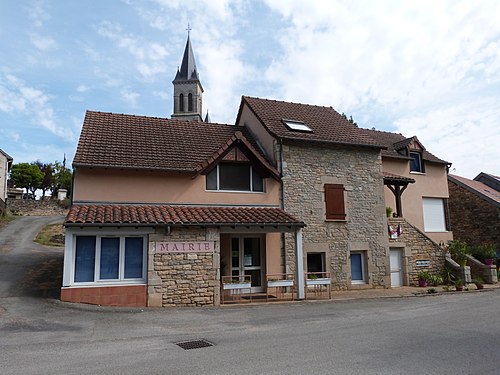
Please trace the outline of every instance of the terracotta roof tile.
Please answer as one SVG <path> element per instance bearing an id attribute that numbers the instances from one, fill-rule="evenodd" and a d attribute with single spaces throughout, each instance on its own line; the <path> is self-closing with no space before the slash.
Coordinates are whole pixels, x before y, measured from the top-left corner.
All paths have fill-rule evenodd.
<path id="1" fill-rule="evenodd" d="M 263 207 L 229 207 L 207 206 L 184 206 L 162 205 L 72 205 L 64 223 L 66 226 L 87 224 L 88 225 L 121 225 L 125 224 L 132 225 L 154 225 L 158 224 L 177 225 L 226 225 L 247 226 L 280 225 L 302 227 L 306 225 L 302 222 L 279 208 Z"/>
<path id="2" fill-rule="evenodd" d="M 470 191 L 475 194 L 480 196 L 493 203 L 497 206 L 500 206 L 500 192 L 489 186 L 481 182 L 473 180 L 468 179 L 464 177 L 449 174 L 447 179 L 458 185 Z"/>
<path id="3" fill-rule="evenodd" d="M 132 115 L 87 111 L 73 164 L 75 166 L 82 166 L 151 169 L 174 171 L 195 171 L 197 167 L 211 156 L 239 130 L 250 142 L 256 151 L 262 155 L 246 128 L 239 126 L 189 121 Z"/>
<path id="4" fill-rule="evenodd" d="M 368 135 L 375 139 L 379 143 L 384 145 L 388 148 L 386 150 L 382 150 L 382 156 L 409 160 L 410 158 L 399 153 L 396 150 L 406 147 L 415 138 L 413 137 L 408 138 L 399 133 L 395 133 L 375 130 L 367 129 L 360 129 Z M 422 154 L 423 159 L 427 161 L 432 162 L 444 164 L 450 164 L 450 163 L 439 158 L 434 155 L 425 149 Z"/>
<path id="5" fill-rule="evenodd" d="M 383 172 L 384 181 L 390 182 L 391 181 L 406 182 L 410 183 L 414 183 L 416 181 L 412 178 L 406 177 L 391 173 L 387 172 Z"/>
<path id="6" fill-rule="evenodd" d="M 251 110 L 268 130 L 274 136 L 293 140 L 334 143 L 341 144 L 366 146 L 380 148 L 385 148 L 385 146 L 381 145 L 375 140 L 341 115 L 331 107 L 327 107 L 280 101 L 243 96 L 237 121 L 238 122 L 244 104 L 247 104 Z M 312 129 L 312 132 L 294 131 L 287 128 L 282 120 L 300 121 Z"/>

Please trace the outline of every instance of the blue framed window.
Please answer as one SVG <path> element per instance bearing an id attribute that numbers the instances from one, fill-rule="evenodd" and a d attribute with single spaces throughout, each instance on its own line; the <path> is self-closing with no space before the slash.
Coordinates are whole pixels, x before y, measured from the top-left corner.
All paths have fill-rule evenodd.
<path id="1" fill-rule="evenodd" d="M 137 281 L 143 282 L 145 277 L 145 258 L 146 254 L 144 237 L 120 236 L 113 237 L 109 236 L 76 236 L 75 244 L 74 269 L 74 282 L 77 283 Z"/>
<path id="2" fill-rule="evenodd" d="M 95 266 L 95 251 L 96 237 L 92 236 L 78 236 L 76 239 L 75 269 L 75 282 L 94 282 Z"/>
<path id="3" fill-rule="evenodd" d="M 119 279 L 119 270 L 120 248 L 120 238 L 116 237 L 114 238 L 101 238 L 100 270 L 100 279 Z"/>
<path id="4" fill-rule="evenodd" d="M 353 284 L 362 284 L 366 283 L 365 268 L 365 256 L 364 252 L 351 252 L 350 256 L 351 274 L 351 280 Z"/>

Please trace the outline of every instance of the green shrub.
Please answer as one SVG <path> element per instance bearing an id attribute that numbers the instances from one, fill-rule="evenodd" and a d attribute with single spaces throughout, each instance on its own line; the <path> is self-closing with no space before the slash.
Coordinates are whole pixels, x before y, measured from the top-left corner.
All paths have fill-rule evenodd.
<path id="1" fill-rule="evenodd" d="M 496 257 L 496 249 L 494 244 L 483 244 L 475 246 L 471 249 L 471 255 L 473 256 L 480 261 L 484 263 L 485 259 L 495 259 Z"/>
<path id="2" fill-rule="evenodd" d="M 448 249 L 450 253 L 453 260 L 462 265 L 467 259 L 467 255 L 471 254 L 470 253 L 469 246 L 465 242 L 458 240 L 454 240 L 449 243 L 449 245 Z"/>

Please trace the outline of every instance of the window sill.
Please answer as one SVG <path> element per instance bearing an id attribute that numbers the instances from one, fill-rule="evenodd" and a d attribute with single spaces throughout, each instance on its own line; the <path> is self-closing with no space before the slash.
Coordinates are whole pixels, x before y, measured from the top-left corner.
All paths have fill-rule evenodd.
<path id="1" fill-rule="evenodd" d="M 264 194 L 267 192 L 250 191 L 246 191 L 228 190 L 207 190 L 206 188 L 205 192 L 212 193 L 231 193 L 252 194 Z"/>
<path id="2" fill-rule="evenodd" d="M 147 284 L 146 280 L 140 280 L 120 281 L 113 280 L 108 282 L 107 281 L 85 282 L 74 282 L 69 285 L 70 286 L 63 286 L 66 287 L 110 287 L 117 286 L 140 285 L 145 285 Z"/>
<path id="3" fill-rule="evenodd" d="M 347 222 L 347 218 L 345 219 L 325 219 L 325 222 L 336 222 L 345 223 Z"/>
<path id="4" fill-rule="evenodd" d="M 419 175 L 426 175 L 426 173 L 424 172 L 411 171 L 408 173 L 412 174 Z"/>

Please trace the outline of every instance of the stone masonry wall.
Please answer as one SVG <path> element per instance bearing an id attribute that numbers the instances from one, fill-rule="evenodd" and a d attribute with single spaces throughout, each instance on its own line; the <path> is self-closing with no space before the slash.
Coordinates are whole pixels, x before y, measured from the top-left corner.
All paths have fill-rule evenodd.
<path id="1" fill-rule="evenodd" d="M 149 237 L 148 291 L 148 306 L 192 306 L 219 305 L 220 293 L 220 240 L 218 230 L 201 228 L 175 228 L 167 235 L 162 227 Z M 214 241 L 215 249 L 213 253 L 180 253 L 156 254 L 155 241 Z"/>
<path id="2" fill-rule="evenodd" d="M 68 208 L 61 207 L 57 200 L 45 200 L 7 199 L 7 207 L 9 211 L 16 215 L 25 216 L 51 216 L 55 215 L 66 216 L 68 212 Z"/>
<path id="3" fill-rule="evenodd" d="M 311 252 L 325 252 L 327 267 L 326 271 L 331 271 L 333 289 L 342 290 L 359 287 L 351 285 L 350 258 L 350 251 L 364 251 L 366 255 L 367 287 L 389 287 L 390 283 L 383 183 L 381 172 L 381 158 L 378 150 L 373 150 L 349 147 L 316 147 L 309 145 L 283 145 L 283 158 L 284 207 L 286 211 L 305 222 L 307 226 L 303 232 L 304 253 Z M 347 217 L 346 221 L 325 221 L 324 183 L 343 184 Z M 295 269 L 294 240 L 291 234 L 286 235 L 287 272 L 291 272 Z"/>
<path id="4" fill-rule="evenodd" d="M 449 190 L 449 207 L 451 224 L 455 239 L 466 242 L 470 245 L 477 245 L 483 243 L 492 243 L 496 244 L 496 248 L 500 250 L 500 208 L 495 206 L 462 187 L 448 180 Z"/>
<path id="5" fill-rule="evenodd" d="M 426 271 L 432 274 L 441 274 L 444 267 L 445 257 L 445 250 L 415 227 L 410 224 L 403 218 L 393 218 L 388 220 L 388 224 L 395 229 L 400 224 L 403 231 L 399 238 L 389 240 L 389 246 L 391 247 L 404 249 L 403 254 L 403 261 L 405 285 L 418 285 L 418 273 L 421 271 Z M 428 267 L 417 266 L 417 260 L 421 261 L 426 260 L 430 261 Z"/>

